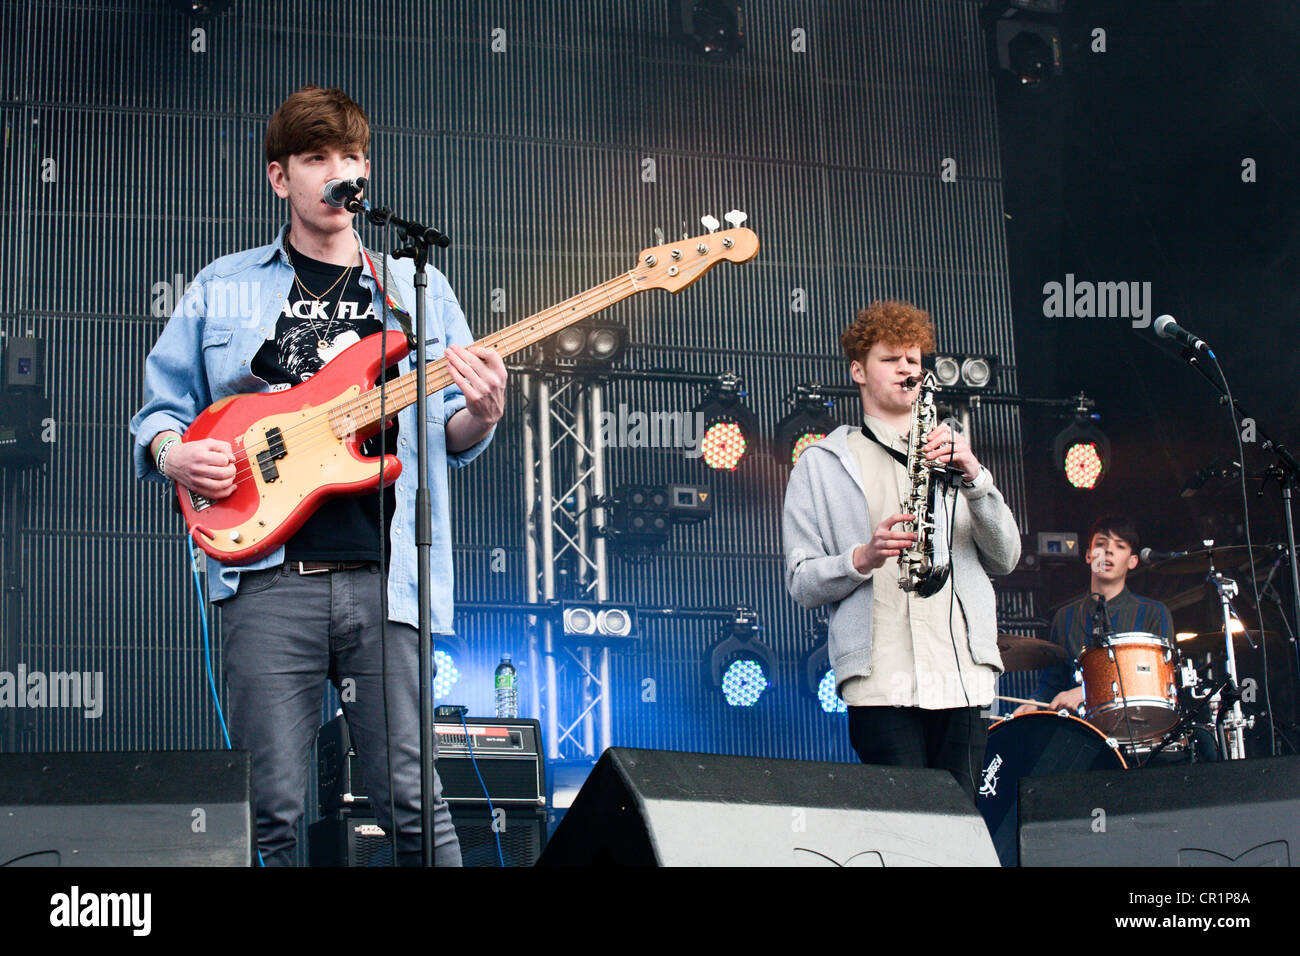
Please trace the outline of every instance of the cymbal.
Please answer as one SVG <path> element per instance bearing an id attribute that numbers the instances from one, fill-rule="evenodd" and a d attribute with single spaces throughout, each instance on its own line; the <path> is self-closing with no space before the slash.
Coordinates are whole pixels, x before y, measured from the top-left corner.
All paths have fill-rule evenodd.
<path id="1" fill-rule="evenodd" d="M 1190 638 L 1176 641 L 1176 646 L 1183 655 L 1192 655 L 1226 653 L 1223 631 L 1201 632 Z M 1271 647 L 1277 640 L 1277 631 L 1253 631 L 1250 635 L 1257 646 L 1262 639 L 1268 641 Z M 1249 647 L 1249 643 L 1245 633 L 1235 633 L 1234 638 L 1234 648 Z"/>
<path id="2" fill-rule="evenodd" d="M 998 637 L 998 648 L 1006 671 L 1011 672 L 1031 671 L 1064 663 L 1067 657 L 1065 649 L 1059 645 L 1045 640 L 1010 634 L 1000 633 Z"/>
<path id="3" fill-rule="evenodd" d="M 1169 558 L 1152 564 L 1149 569 L 1155 573 L 1176 575 L 1208 572 L 1211 555 L 1217 569 L 1237 568 L 1249 562 L 1262 560 L 1276 553 L 1274 546 L 1256 546 L 1249 548 L 1244 545 L 1233 545 L 1199 549 L 1179 557 Z"/>

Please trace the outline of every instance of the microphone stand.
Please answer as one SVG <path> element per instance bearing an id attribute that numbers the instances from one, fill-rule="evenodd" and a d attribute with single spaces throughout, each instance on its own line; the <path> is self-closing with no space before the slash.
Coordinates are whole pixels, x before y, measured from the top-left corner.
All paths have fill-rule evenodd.
<path id="1" fill-rule="evenodd" d="M 398 217 L 387 207 L 372 207 L 370 203 L 354 197 L 343 204 L 349 211 L 363 215 L 375 226 L 395 226 L 402 244 L 392 252 L 393 258 L 412 258 L 414 262 L 416 360 L 417 483 L 415 525 L 417 553 L 418 639 L 420 698 L 420 729 L 419 738 L 422 862 L 425 867 L 433 867 L 433 812 L 434 776 L 433 753 L 432 646 L 430 608 L 431 589 L 430 564 L 432 533 L 430 494 L 428 482 L 426 333 L 425 312 L 428 280 L 425 272 L 431 246 L 446 248 L 451 240 L 438 230 L 415 221 Z"/>
<path id="2" fill-rule="evenodd" d="M 1292 613 L 1298 627 L 1292 629 L 1292 635 L 1300 634 L 1300 570 L 1297 559 L 1292 499 L 1300 477 L 1300 463 L 1288 449 L 1269 435 L 1258 423 L 1258 419 L 1248 414 L 1238 401 L 1230 399 L 1226 388 L 1203 368 L 1194 349 L 1185 347 L 1181 356 L 1208 381 L 1219 394 L 1221 404 L 1231 403 L 1231 409 L 1238 424 L 1242 419 L 1249 418 L 1256 423 L 1255 432 L 1261 440 L 1261 448 L 1274 456 L 1276 461 L 1265 470 L 1265 477 L 1277 477 L 1282 500 L 1291 584 Z M 1300 667 L 1300 647 L 1292 636 L 1292 644 Z M 1246 462 L 1242 461 L 1241 466 L 1244 472 Z"/>

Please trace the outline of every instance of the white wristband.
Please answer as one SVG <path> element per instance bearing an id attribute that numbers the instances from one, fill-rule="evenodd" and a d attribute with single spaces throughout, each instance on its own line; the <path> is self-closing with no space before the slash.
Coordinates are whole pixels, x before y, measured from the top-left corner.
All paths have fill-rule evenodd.
<path id="1" fill-rule="evenodd" d="M 181 442 L 180 438 L 174 436 L 165 440 L 158 450 L 156 461 L 156 469 L 164 478 L 168 477 L 165 471 L 164 465 L 171 448 L 175 445 Z"/>

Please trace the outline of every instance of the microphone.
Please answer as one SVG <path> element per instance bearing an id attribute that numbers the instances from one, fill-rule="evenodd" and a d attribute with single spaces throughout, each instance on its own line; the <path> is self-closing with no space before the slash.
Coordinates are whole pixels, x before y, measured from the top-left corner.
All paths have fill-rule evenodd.
<path id="1" fill-rule="evenodd" d="M 1156 334 L 1161 337 L 1177 341 L 1194 351 L 1202 351 L 1212 357 L 1215 355 L 1206 342 L 1187 330 L 1178 325 L 1174 318 L 1167 314 L 1159 317 L 1155 320 L 1154 327 Z"/>
<path id="2" fill-rule="evenodd" d="M 333 207 L 342 208 L 348 201 L 353 199 L 368 186 L 367 180 L 363 177 L 349 180 L 334 179 L 326 183 L 322 189 L 322 198 L 325 203 Z"/>
<path id="3" fill-rule="evenodd" d="M 1139 553 L 1140 560 L 1144 564 L 1151 564 L 1170 559 L 1184 557 L 1194 552 L 1187 551 L 1179 551 L 1173 552 L 1159 551 L 1148 547 L 1142 549 Z"/>

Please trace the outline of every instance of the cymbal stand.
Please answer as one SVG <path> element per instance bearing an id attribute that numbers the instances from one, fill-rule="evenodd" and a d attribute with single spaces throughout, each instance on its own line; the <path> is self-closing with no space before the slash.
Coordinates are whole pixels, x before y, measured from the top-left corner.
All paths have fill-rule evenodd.
<path id="1" fill-rule="evenodd" d="M 1221 718 L 1227 749 L 1225 759 L 1245 759 L 1245 729 L 1254 726 L 1254 716 L 1245 717 L 1242 712 L 1234 645 L 1230 625 L 1234 615 L 1230 601 L 1238 595 L 1238 586 L 1236 581 L 1215 570 L 1212 555 L 1207 581 L 1216 591 L 1221 608 L 1226 651 L 1227 685 L 1212 698 L 1212 711 L 1215 715 L 1217 725 Z M 1233 701 L 1225 718 L 1217 712 L 1220 701 Z"/>

